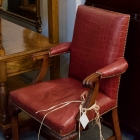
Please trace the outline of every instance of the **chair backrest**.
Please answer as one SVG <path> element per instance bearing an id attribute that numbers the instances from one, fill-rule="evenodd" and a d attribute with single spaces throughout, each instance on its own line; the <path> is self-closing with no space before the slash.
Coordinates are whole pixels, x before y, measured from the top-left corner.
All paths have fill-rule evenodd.
<path id="1" fill-rule="evenodd" d="M 75 24 L 73 37 L 72 42 L 70 48 L 70 58 L 69 77 L 72 77 L 81 81 L 86 77 L 91 74 L 95 72 L 101 68 L 113 62 L 119 58 L 124 56 L 124 53 L 128 28 L 129 20 L 129 15 L 119 13 L 105 10 L 98 8 L 81 5 L 81 6 L 78 7 Z M 100 85 L 100 90 L 106 93 L 110 96 L 115 99 L 116 98 L 115 96 L 111 96 L 111 92 L 115 87 L 114 91 L 118 91 L 119 77 L 115 78 L 111 78 L 106 80 L 102 80 L 101 84 Z"/>

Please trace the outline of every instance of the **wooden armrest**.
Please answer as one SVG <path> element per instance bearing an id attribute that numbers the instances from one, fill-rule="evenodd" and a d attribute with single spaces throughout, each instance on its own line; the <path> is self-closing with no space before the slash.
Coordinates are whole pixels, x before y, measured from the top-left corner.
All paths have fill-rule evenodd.
<path id="1" fill-rule="evenodd" d="M 83 80 L 83 85 L 84 87 L 93 88 L 93 83 L 99 80 L 100 78 L 100 74 L 96 73 L 94 73 L 90 75 Z"/>
<path id="2" fill-rule="evenodd" d="M 34 60 L 32 61 L 40 60 L 41 58 L 42 62 L 42 65 L 39 73 L 37 77 L 32 83 L 37 83 L 43 81 L 44 78 L 47 72 L 48 66 L 48 51 L 43 52 L 37 53 L 32 55 L 31 58 Z"/>
<path id="3" fill-rule="evenodd" d="M 100 74 L 96 73 L 94 73 L 90 75 L 83 80 L 83 86 L 89 88 L 90 88 L 89 92 L 84 105 L 85 108 L 88 108 L 94 104 L 97 97 L 99 86 Z"/>

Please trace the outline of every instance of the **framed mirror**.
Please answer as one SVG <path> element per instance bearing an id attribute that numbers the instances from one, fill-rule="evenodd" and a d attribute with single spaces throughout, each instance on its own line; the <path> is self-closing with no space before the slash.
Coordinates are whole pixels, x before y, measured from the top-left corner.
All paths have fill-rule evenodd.
<path id="1" fill-rule="evenodd" d="M 41 23 L 40 10 L 40 0 L 2 0 L 2 9 L 0 11 L 2 13 L 13 17 L 17 19 L 28 23 L 36 27 L 37 32 L 41 33 L 42 29 L 41 30 L 41 25 L 42 21 Z"/>

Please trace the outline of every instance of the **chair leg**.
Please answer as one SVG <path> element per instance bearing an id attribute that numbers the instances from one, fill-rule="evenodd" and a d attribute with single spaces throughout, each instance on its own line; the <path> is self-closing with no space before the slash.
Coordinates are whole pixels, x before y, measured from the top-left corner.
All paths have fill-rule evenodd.
<path id="1" fill-rule="evenodd" d="M 122 140 L 122 138 L 119 124 L 118 115 L 117 107 L 113 109 L 112 112 L 112 121 L 113 129 L 115 137 L 115 140 Z"/>
<path id="2" fill-rule="evenodd" d="M 18 127 L 18 115 L 14 114 L 13 114 L 11 118 L 12 132 L 12 136 L 13 140 L 19 140 L 19 136 Z"/>

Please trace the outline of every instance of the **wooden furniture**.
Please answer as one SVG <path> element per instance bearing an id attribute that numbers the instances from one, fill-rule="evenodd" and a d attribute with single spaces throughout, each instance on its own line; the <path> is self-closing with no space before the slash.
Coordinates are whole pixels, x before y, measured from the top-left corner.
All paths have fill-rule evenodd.
<path id="1" fill-rule="evenodd" d="M 13 90 L 13 82 L 18 83 L 15 88 L 18 88 L 22 86 L 26 86 L 26 84 L 21 81 L 17 81 L 20 80 L 15 76 L 21 73 L 37 69 L 41 69 L 40 68 L 42 64 L 41 60 L 36 62 L 32 61 L 31 57 L 33 54 L 38 52 L 43 53 L 59 42 L 58 29 L 58 1 L 56 0 L 49 0 L 48 2 L 49 8 L 48 6 L 49 20 L 49 38 L 46 37 L 22 27 L 2 19 L 0 19 L 1 20 L 0 25 L 0 34 L 1 32 L 0 41 L 0 128 L 3 133 L 5 137 L 5 139 L 9 139 L 9 133 L 11 133 L 11 131 L 10 116 L 9 116 L 11 108 L 9 109 L 8 103 L 8 99 L 9 91 Z M 59 56 L 57 56 L 57 57 L 49 59 L 50 73 L 51 80 L 52 79 L 59 77 Z M 2 5 L 2 0 L 0 0 L 0 5 Z"/>
<path id="2" fill-rule="evenodd" d="M 2 38 L 2 45 L 0 49 L 0 115 L 1 113 L 0 120 L 0 128 L 4 130 L 8 128 L 6 127 L 10 127 L 10 119 L 8 115 L 9 110 L 8 109 L 8 92 L 6 87 L 7 79 L 8 77 L 20 74 L 29 71 L 37 69 L 39 69 L 41 65 L 41 61 L 34 62 L 31 57 L 34 53 L 48 51 L 52 46 L 56 45 L 50 43 L 48 38 L 39 34 L 22 27 L 19 26 L 15 24 L 2 19 L 1 18 Z M 49 61 L 49 65 L 51 69 L 51 78 L 54 78 L 59 77 L 59 57 L 55 57 L 57 58 L 50 58 Z"/>
<path id="3" fill-rule="evenodd" d="M 124 75 L 122 75 L 120 87 L 119 92 L 119 105 L 118 103 L 119 111 L 119 118 L 122 127 L 124 127 L 130 131 L 135 133 L 140 133 L 140 108 L 139 110 L 140 102 L 140 85 L 139 87 L 140 79 L 140 1 L 138 0 L 113 0 L 115 1 L 107 0 L 86 0 L 85 4 L 88 5 L 92 5 L 106 9 L 110 9 L 114 11 L 118 11 L 124 13 L 128 13 L 131 15 L 130 24 L 129 28 L 127 41 L 126 44 L 125 57 L 128 62 L 129 66 L 127 71 L 126 71 Z M 140 139 L 140 137 L 136 139 Z"/>
<path id="4" fill-rule="evenodd" d="M 11 103 L 16 106 L 16 108 L 12 115 L 11 122 L 12 124 L 13 140 L 19 140 L 18 129 L 18 122 L 17 120 L 18 112 L 17 108 L 21 109 L 47 127 L 46 132 L 48 136 L 47 139 L 54 140 L 72 140 L 76 139 L 78 132 L 84 128 L 78 124 L 80 116 L 85 113 L 90 121 L 95 119 L 97 124 L 100 126 L 100 116 L 105 113 L 111 111 L 112 115 L 112 125 L 114 132 L 110 139 L 117 140 L 121 140 L 121 136 L 118 119 L 117 110 L 117 97 L 120 78 L 120 75 L 127 69 L 128 65 L 125 59 L 123 58 L 125 46 L 125 42 L 127 34 L 129 21 L 130 16 L 125 14 L 118 13 L 82 5 L 78 7 L 76 18 L 73 37 L 72 42 L 68 42 L 60 44 L 50 49 L 48 54 L 44 54 L 41 58 L 39 54 L 32 55 L 34 59 L 42 59 L 45 64 L 49 58 L 59 55 L 66 52 L 70 52 L 70 59 L 69 76 L 66 78 L 61 78 L 53 80 L 46 82 L 39 82 L 39 76 L 34 85 L 29 86 L 12 91 L 10 94 Z M 46 68 L 42 68 L 43 73 Z M 100 139 L 102 136 L 100 133 Z M 39 73 L 42 75 L 42 72 Z"/>
<path id="5" fill-rule="evenodd" d="M 41 23 L 40 8 L 40 0 L 35 0 L 35 3 L 30 5 L 29 0 L 6 0 L 7 4 L 7 7 L 3 7 L 0 12 L 9 16 L 13 16 L 12 17 L 25 22 L 32 24 L 36 28 L 37 32 L 41 33 L 42 31 L 41 27 L 42 21 Z"/>

